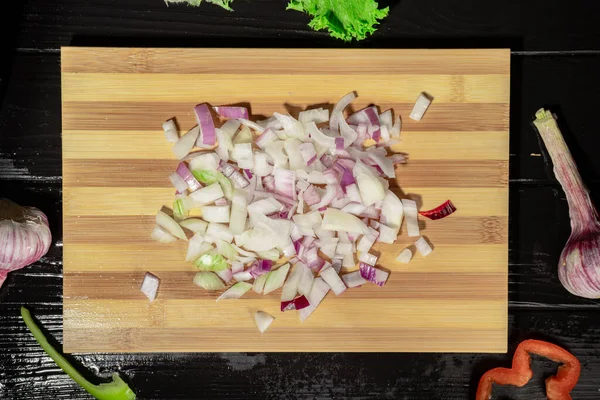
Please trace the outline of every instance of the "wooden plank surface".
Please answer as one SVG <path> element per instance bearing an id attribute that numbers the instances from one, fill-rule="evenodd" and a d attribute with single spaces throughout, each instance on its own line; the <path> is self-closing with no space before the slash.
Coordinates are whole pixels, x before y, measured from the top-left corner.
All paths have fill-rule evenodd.
<path id="1" fill-rule="evenodd" d="M 508 50 L 235 50 L 119 49 L 62 48 L 64 289 L 64 351 L 375 351 L 401 351 L 504 352 L 507 344 L 508 170 L 509 54 Z M 268 114 L 325 102 L 332 103 L 350 90 L 358 90 L 357 108 L 373 103 L 398 111 L 403 117 L 407 145 L 396 150 L 420 148 L 422 156 L 397 169 L 397 181 L 404 193 L 422 195 L 425 209 L 451 197 L 460 211 L 450 219 L 426 222 L 424 233 L 439 248 L 425 260 L 404 266 L 392 261 L 400 250 L 413 241 L 403 235 L 396 244 L 376 247 L 383 254 L 380 265 L 393 271 L 389 285 L 382 289 L 371 285 L 340 297 L 330 295 L 303 325 L 294 313 L 278 313 L 277 291 L 273 295 L 219 303 L 191 283 L 192 267 L 183 262 L 184 246 L 160 246 L 149 239 L 154 211 L 173 200 L 167 173 L 178 163 L 168 155 L 169 147 L 160 131 L 161 122 L 175 115 L 184 130 L 193 127 L 192 107 L 201 100 L 214 104 L 250 102 L 253 115 Z M 165 293 L 150 306 L 137 290 L 144 270 L 159 271 Z M 437 98 L 422 123 L 406 118 L 412 102 L 423 89 Z M 260 308 L 278 318 L 267 334 L 259 335 L 250 314 Z M 441 151 L 449 140 L 460 144 L 447 159 Z M 80 291 L 85 287 L 107 288 L 100 297 Z M 484 150 L 472 140 L 475 133 L 490 145 Z M 465 280 L 482 283 L 477 288 L 464 284 Z M 168 70 L 164 67 L 173 59 L 179 60 Z M 424 143 L 435 149 L 428 155 Z M 249 340 L 236 341 L 241 335 Z"/>

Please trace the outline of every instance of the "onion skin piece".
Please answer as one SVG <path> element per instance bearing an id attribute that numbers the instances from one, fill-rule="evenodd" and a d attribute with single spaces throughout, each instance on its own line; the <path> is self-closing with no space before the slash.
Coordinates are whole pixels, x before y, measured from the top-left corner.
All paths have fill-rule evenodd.
<path id="1" fill-rule="evenodd" d="M 598 214 L 590 198 L 589 193 L 583 182 L 560 130 L 552 113 L 541 108 L 536 114 L 536 119 L 534 123 L 553 161 L 555 175 L 565 192 L 569 208 L 572 232 L 562 252 L 559 260 L 558 271 L 559 278 L 563 286 L 571 293 L 581 297 L 593 299 L 600 298 L 600 223 Z"/>
<path id="2" fill-rule="evenodd" d="M 52 239 L 46 215 L 37 208 L 29 207 L 22 207 L 7 199 L 0 199 L 0 288 L 4 282 L 9 272 L 20 269 L 37 261 L 48 252 Z"/>

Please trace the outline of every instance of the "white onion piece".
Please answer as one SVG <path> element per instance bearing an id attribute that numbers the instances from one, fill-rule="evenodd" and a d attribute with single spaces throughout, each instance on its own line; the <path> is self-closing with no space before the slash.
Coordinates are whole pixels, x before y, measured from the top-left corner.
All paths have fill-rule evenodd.
<path id="1" fill-rule="evenodd" d="M 387 156 L 387 153 L 385 149 L 380 147 L 372 151 L 360 151 L 354 148 L 349 148 L 349 153 L 356 159 L 362 159 L 369 158 L 379 166 L 388 178 L 395 178 L 395 171 L 393 163 Z"/>
<path id="2" fill-rule="evenodd" d="M 295 179 L 296 175 L 294 171 L 278 168 L 274 168 L 275 189 L 277 193 L 290 199 L 295 200 L 296 195 L 295 186 Z"/>
<path id="3" fill-rule="evenodd" d="M 316 161 L 317 161 L 317 155 L 316 150 L 313 143 L 308 142 L 307 143 L 303 143 L 298 146 L 298 149 L 302 158 L 304 161 L 306 166 L 310 166 L 312 164 Z"/>
<path id="4" fill-rule="evenodd" d="M 357 97 L 355 92 L 350 92 L 345 95 L 338 101 L 334 107 L 330 121 L 329 128 L 337 132 L 340 121 L 343 117 L 342 113 L 345 108 Z"/>
<path id="5" fill-rule="evenodd" d="M 403 210 L 403 205 L 401 201 L 392 191 L 388 190 L 385 197 L 382 201 L 380 222 L 394 229 L 398 232 L 400 229 L 402 222 L 404 213 Z"/>
<path id="6" fill-rule="evenodd" d="M 186 133 L 185 135 L 178 139 L 178 140 L 172 148 L 172 150 L 176 157 L 180 160 L 184 159 L 188 155 L 192 149 L 199 135 L 200 129 L 198 125 Z"/>
<path id="7" fill-rule="evenodd" d="M 193 171 L 193 170 L 197 170 L 201 171 L 204 170 L 213 171 L 217 171 L 220 161 L 220 159 L 216 153 L 212 152 L 201 152 L 197 153 L 194 153 L 194 157 L 189 159 L 189 169 Z"/>
<path id="8" fill-rule="evenodd" d="M 268 215 L 276 212 L 280 212 L 285 207 L 280 202 L 270 197 L 271 198 L 262 199 L 254 202 L 247 207 L 247 211 L 251 213 L 259 213 L 264 215 Z"/>
<path id="9" fill-rule="evenodd" d="M 243 125 L 248 127 L 260 133 L 263 133 L 265 130 L 265 128 L 254 122 L 247 119 L 240 118 L 236 119 Z"/>
<path id="10" fill-rule="evenodd" d="M 328 149 L 335 149 L 336 147 L 335 138 L 326 135 L 318 128 L 314 122 L 310 122 L 304 126 L 306 131 L 315 142 L 320 145 Z"/>
<path id="11" fill-rule="evenodd" d="M 288 137 L 304 140 L 308 137 L 307 136 L 303 124 L 294 118 L 289 115 L 286 115 L 275 112 L 273 115 L 281 124 L 283 128 Z"/>
<path id="12" fill-rule="evenodd" d="M 332 258 L 331 265 L 332 268 L 339 274 L 341 271 L 343 260 L 338 258 Z"/>
<path id="13" fill-rule="evenodd" d="M 226 287 L 216 274 L 212 272 L 199 272 L 194 276 L 193 283 L 196 285 L 206 290 L 220 290 Z"/>
<path id="14" fill-rule="evenodd" d="M 299 311 L 300 320 L 303 322 L 307 319 L 321 302 L 324 298 L 330 289 L 329 285 L 320 277 L 315 279 L 310 292 L 307 298 L 310 304 L 311 305 Z"/>
<path id="15" fill-rule="evenodd" d="M 420 121 L 429 107 L 433 99 L 424 92 L 419 95 L 416 101 L 410 114 L 410 118 L 417 121 Z"/>
<path id="16" fill-rule="evenodd" d="M 354 257 L 354 252 L 350 252 L 345 255 L 344 256 L 342 260 L 342 266 L 345 268 L 351 268 L 355 267 L 356 263 Z"/>
<path id="17" fill-rule="evenodd" d="M 379 224 L 378 228 L 379 232 L 379 235 L 377 239 L 378 242 L 392 244 L 396 241 L 398 235 L 397 234 L 398 232 L 393 228 L 391 228 L 383 224 Z"/>
<path id="18" fill-rule="evenodd" d="M 173 120 L 169 120 L 165 122 L 162 125 L 164 132 L 165 138 L 170 142 L 175 143 L 179 140 L 178 130 L 174 121 Z"/>
<path id="19" fill-rule="evenodd" d="M 269 157 L 267 153 L 261 152 L 255 152 L 254 155 L 254 173 L 259 177 L 266 176 L 272 174 L 273 166 L 269 164 Z"/>
<path id="20" fill-rule="evenodd" d="M 217 275 L 223 282 L 228 283 L 232 281 L 233 277 L 233 275 L 230 269 L 226 269 L 216 272 Z"/>
<path id="21" fill-rule="evenodd" d="M 197 123 L 200 127 L 200 138 L 196 142 L 197 147 L 203 147 L 203 145 L 210 146 L 214 145 L 216 140 L 214 122 L 210 111 L 207 104 L 198 104 L 194 109 L 195 114 Z"/>
<path id="22" fill-rule="evenodd" d="M 248 271 L 243 271 L 233 274 L 233 279 L 234 279 L 238 282 L 243 282 L 251 280 L 254 278 L 250 272 Z"/>
<path id="23" fill-rule="evenodd" d="M 253 134 L 251 130 L 246 126 L 244 126 L 237 134 L 233 140 L 233 145 L 240 144 L 251 144 L 253 141 Z"/>
<path id="24" fill-rule="evenodd" d="M 360 271 L 355 271 L 350 273 L 342 275 L 341 278 L 344 283 L 348 288 L 352 288 L 360 286 L 368 282 L 361 276 Z"/>
<path id="25" fill-rule="evenodd" d="M 295 298 L 302 274 L 302 268 L 306 268 L 301 265 L 295 265 L 292 270 L 288 278 L 283 286 L 281 297 L 281 301 L 289 301 Z"/>
<path id="26" fill-rule="evenodd" d="M 157 295 L 160 283 L 160 279 L 154 275 L 148 272 L 146 272 L 140 289 L 143 294 L 148 298 L 150 302 L 154 301 Z"/>
<path id="27" fill-rule="evenodd" d="M 297 290 L 300 295 L 308 296 L 312 288 L 315 278 L 313 273 L 311 269 L 306 266 L 302 263 L 296 263 L 296 267 L 302 271 L 300 279 Z"/>
<path id="28" fill-rule="evenodd" d="M 178 222 L 180 226 L 191 231 L 195 233 L 202 233 L 206 232 L 208 225 L 208 223 L 198 218 L 189 218 Z"/>
<path id="29" fill-rule="evenodd" d="M 246 192 L 240 189 L 236 188 L 233 193 L 231 208 L 230 223 L 229 228 L 232 234 L 235 235 L 242 234 L 245 229 L 248 210 L 247 203 L 247 199 Z"/>
<path id="30" fill-rule="evenodd" d="M 376 265 L 378 257 L 372 254 L 365 252 L 363 253 L 361 253 L 359 257 L 359 261 L 373 266 Z"/>
<path id="31" fill-rule="evenodd" d="M 255 278 L 253 286 L 253 291 L 259 294 L 262 294 L 264 289 L 265 284 L 269 274 L 264 274 Z"/>
<path id="32" fill-rule="evenodd" d="M 220 295 L 216 300 L 217 302 L 224 299 L 239 299 L 254 286 L 250 283 L 242 282 L 238 282 Z"/>
<path id="33" fill-rule="evenodd" d="M 319 246 L 319 251 L 329 258 L 332 259 L 334 258 L 339 239 L 337 238 L 329 238 Z"/>
<path id="34" fill-rule="evenodd" d="M 336 296 L 338 296 L 346 291 L 346 286 L 337 273 L 332 267 L 328 267 L 321 270 L 320 273 L 321 278 L 328 284 Z"/>
<path id="35" fill-rule="evenodd" d="M 206 231 L 206 234 L 218 239 L 222 240 L 230 244 L 233 240 L 234 235 L 231 229 L 231 223 L 229 227 L 220 223 L 210 222 Z"/>
<path id="36" fill-rule="evenodd" d="M 236 243 L 240 246 L 253 251 L 264 251 L 269 250 L 275 247 L 275 243 L 273 243 L 274 238 L 275 240 L 274 234 L 271 230 L 265 229 L 254 228 L 246 231 L 236 239 Z"/>
<path id="37" fill-rule="evenodd" d="M 218 199 L 224 197 L 223 191 L 219 183 L 214 183 L 199 189 L 192 193 L 188 197 L 192 200 L 195 205 L 202 206 L 212 203 Z"/>
<path id="38" fill-rule="evenodd" d="M 382 184 L 370 168 L 358 160 L 353 169 L 353 174 L 360 193 L 363 204 L 369 206 L 385 198 L 385 190 Z"/>
<path id="39" fill-rule="evenodd" d="M 378 125 L 379 121 L 378 112 L 376 106 L 369 106 L 354 113 L 347 118 L 347 123 L 355 125 L 365 125 L 369 126 Z"/>
<path id="40" fill-rule="evenodd" d="M 349 125 L 343 117 L 341 117 L 339 122 L 340 126 L 340 133 L 344 140 L 343 148 L 347 148 L 353 144 L 354 144 L 358 137 L 358 133 Z"/>
<path id="41" fill-rule="evenodd" d="M 346 195 L 348 199 L 352 202 L 363 204 L 363 201 L 361 196 L 357 185 L 356 184 L 353 184 L 346 186 L 345 191 L 346 189 Z"/>
<path id="42" fill-rule="evenodd" d="M 267 330 L 274 320 L 274 317 L 267 313 L 262 311 L 258 311 L 254 313 L 255 322 L 261 334 L 265 332 Z"/>
<path id="43" fill-rule="evenodd" d="M 230 216 L 231 208 L 228 204 L 227 206 L 207 206 L 203 207 L 202 217 L 205 221 L 209 222 L 228 223 L 230 220 Z"/>
<path id="44" fill-rule="evenodd" d="M 244 265 L 242 262 L 234 261 L 231 264 L 231 269 L 232 273 L 237 273 L 243 271 L 244 267 Z"/>
<path id="45" fill-rule="evenodd" d="M 376 240 L 380 233 L 370 227 L 368 234 L 364 234 L 362 238 L 359 241 L 357 245 L 357 251 L 362 252 L 368 252 L 374 244 Z"/>
<path id="46" fill-rule="evenodd" d="M 233 245 L 221 239 L 215 238 L 214 242 L 215 242 L 217 249 L 218 253 L 226 258 L 230 262 L 237 260 L 238 254 Z"/>
<path id="47" fill-rule="evenodd" d="M 337 245 L 336 250 L 336 254 L 340 256 L 345 256 L 352 253 L 352 244 L 347 242 L 341 242 L 341 238 L 340 237 L 340 241 Z"/>
<path id="48" fill-rule="evenodd" d="M 177 238 L 170 233 L 165 229 L 158 225 L 157 224 L 151 234 L 151 238 L 161 243 L 171 243 L 177 241 Z"/>
<path id="49" fill-rule="evenodd" d="M 292 170 L 302 169 L 306 167 L 306 164 L 302 155 L 300 151 L 301 141 L 295 138 L 289 138 L 284 141 L 284 149 L 288 157 L 289 169 Z"/>
<path id="50" fill-rule="evenodd" d="M 275 270 L 268 273 L 268 277 L 265 283 L 264 291 L 262 292 L 266 295 L 282 287 L 285 281 L 290 267 L 290 263 L 287 263 L 276 270 Z"/>
<path id="51" fill-rule="evenodd" d="M 365 210 L 367 208 L 364 204 L 360 203 L 353 202 L 344 206 L 341 210 L 342 211 L 356 216 L 360 216 Z"/>
<path id="52" fill-rule="evenodd" d="M 290 241 L 286 246 L 282 248 L 282 254 L 286 257 L 291 257 L 297 255 L 295 247 L 292 241 L 290 239 Z"/>
<path id="53" fill-rule="evenodd" d="M 406 222 L 407 233 L 409 237 L 414 237 L 419 236 L 418 215 L 418 210 L 415 201 L 408 199 L 402 199 L 403 208 Z"/>
<path id="54" fill-rule="evenodd" d="M 396 116 L 396 118 L 394 124 L 390 130 L 390 136 L 393 138 L 399 138 L 400 136 L 401 127 L 402 123 L 400 117 L 401 116 Z"/>
<path id="55" fill-rule="evenodd" d="M 431 246 L 427 240 L 423 237 L 420 237 L 415 243 L 415 245 L 420 254 L 425 257 L 429 255 L 432 251 L 433 250 Z"/>
<path id="56" fill-rule="evenodd" d="M 230 157 L 237 162 L 239 168 L 246 169 L 254 169 L 254 157 L 252 151 L 252 147 L 251 143 L 239 143 L 234 145 L 234 149 Z"/>
<path id="57" fill-rule="evenodd" d="M 285 169 L 288 168 L 288 158 L 284 151 L 284 141 L 276 140 L 266 145 L 264 149 L 265 151 L 272 159 L 275 167 L 281 168 Z"/>
<path id="58" fill-rule="evenodd" d="M 391 138 L 390 132 L 387 126 L 381 126 L 380 129 L 380 141 L 377 145 L 379 149 L 379 146 L 383 146 L 387 147 L 391 145 L 397 143 L 395 142 L 390 142 Z"/>
<path id="59" fill-rule="evenodd" d="M 171 182 L 175 188 L 179 193 L 183 193 L 187 190 L 188 186 L 187 184 L 181 177 L 177 172 L 174 172 L 168 176 Z"/>
<path id="60" fill-rule="evenodd" d="M 214 150 L 222 160 L 227 161 L 229 160 L 229 155 L 233 150 L 233 144 L 230 136 L 224 133 L 220 128 L 215 129 L 217 141 L 218 141 L 218 147 Z"/>
<path id="61" fill-rule="evenodd" d="M 328 208 L 325 212 L 323 217 L 322 228 L 326 230 L 338 231 L 342 230 L 348 232 L 367 234 L 369 233 L 368 227 L 358 218 L 354 215 L 331 208 Z"/>
<path id="62" fill-rule="evenodd" d="M 220 129 L 224 134 L 230 138 L 230 141 L 234 136 L 235 134 L 238 130 L 241 125 L 241 124 L 238 120 L 234 119 L 228 119 L 220 128 Z"/>
<path id="63" fill-rule="evenodd" d="M 306 124 L 312 122 L 317 123 L 323 123 L 329 121 L 329 109 L 318 108 L 317 109 L 313 109 L 302 111 L 298 114 L 298 119 L 302 124 Z"/>
<path id="64" fill-rule="evenodd" d="M 391 110 L 387 110 L 379 115 L 379 123 L 382 128 L 386 127 L 388 131 L 392 131 L 391 130 L 393 126 L 393 121 L 392 112 Z"/>
<path id="65" fill-rule="evenodd" d="M 282 126 L 275 116 L 272 116 L 264 120 L 260 120 L 256 122 L 257 124 L 266 129 L 270 128 L 273 129 L 277 130 L 282 129 Z"/>
<path id="66" fill-rule="evenodd" d="M 409 263 L 412 258 L 413 255 L 411 250 L 409 249 L 411 248 L 404 248 L 399 254 L 396 259 L 398 262 L 405 263 Z"/>
<path id="67" fill-rule="evenodd" d="M 266 146 L 275 141 L 278 141 L 278 138 L 274 131 L 270 129 L 266 129 L 255 141 L 255 144 L 260 148 L 264 150 L 266 149 Z"/>
<path id="68" fill-rule="evenodd" d="M 185 261 L 192 262 L 198 258 L 204 253 L 212 249 L 212 246 L 204 241 L 204 236 L 200 234 L 196 234 L 189 240 L 188 247 Z"/>
<path id="69" fill-rule="evenodd" d="M 158 211 L 156 217 L 156 224 L 166 230 L 172 235 L 178 238 L 183 240 L 187 240 L 185 233 L 177 222 L 171 217 L 167 214 L 162 211 Z"/>

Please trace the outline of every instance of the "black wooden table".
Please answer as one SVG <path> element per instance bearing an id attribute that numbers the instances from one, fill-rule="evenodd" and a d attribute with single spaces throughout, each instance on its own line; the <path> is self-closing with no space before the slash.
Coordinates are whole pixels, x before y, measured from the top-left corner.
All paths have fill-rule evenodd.
<path id="1" fill-rule="evenodd" d="M 375 36 L 354 47 L 509 47 L 513 50 L 511 86 L 509 348 L 512 353 L 517 343 L 526 338 L 544 338 L 566 347 L 583 362 L 580 382 L 573 392 L 574 399 L 600 399 L 600 302 L 573 297 L 559 283 L 556 271 L 557 259 L 570 231 L 566 200 L 530 122 L 539 106 L 548 106 L 559 115 L 564 134 L 596 203 L 600 205 L 600 64 L 600 3 L 592 0 L 505 0 L 492 3 L 480 0 L 391 0 L 391 12 Z M 90 398 L 46 357 L 24 326 L 18 314 L 20 305 L 27 304 L 56 340 L 62 341 L 62 288 L 60 47 L 68 45 L 159 46 L 194 47 L 216 46 L 307 47 L 342 47 L 349 46 L 307 29 L 307 16 L 285 10 L 285 0 L 236 0 L 233 14 L 205 3 L 201 8 L 166 7 L 161 0 L 18 0 L 10 7 L 4 3 L 0 18 L 4 32 L 0 54 L 0 197 L 7 197 L 25 205 L 35 205 L 48 214 L 54 239 L 50 252 L 34 265 L 11 274 L 0 291 L 0 399 L 81 399 Z M 72 358 L 98 376 L 118 370 L 134 385 L 140 399 L 240 398 L 275 399 L 315 398 L 472 399 L 479 376 L 492 366 L 509 366 L 511 355 L 467 354 L 185 354 L 75 354 Z M 554 372 L 556 364 L 534 356 L 535 380 L 519 390 L 500 388 L 494 398 L 544 399 L 543 378 Z"/>

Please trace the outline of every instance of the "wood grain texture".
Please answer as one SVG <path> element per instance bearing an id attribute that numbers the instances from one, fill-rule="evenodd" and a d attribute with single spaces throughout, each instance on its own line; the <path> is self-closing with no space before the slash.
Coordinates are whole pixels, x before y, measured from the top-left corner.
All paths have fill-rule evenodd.
<path id="1" fill-rule="evenodd" d="M 62 48 L 63 147 L 64 309 L 64 351 L 400 351 L 505 352 L 507 337 L 508 166 L 509 56 L 508 50 L 337 50 L 185 50 L 167 49 L 132 49 Z M 406 140 L 439 149 L 449 140 L 434 141 L 446 135 L 459 145 L 450 158 L 441 154 L 417 159 L 397 168 L 398 189 L 409 196 L 421 196 L 427 209 L 450 197 L 462 213 L 441 221 L 423 221 L 425 235 L 440 248 L 425 260 L 406 267 L 392 261 L 401 249 L 413 242 L 403 234 L 396 244 L 374 247 L 382 253 L 381 265 L 393 272 L 386 288 L 368 287 L 340 297 L 330 295 L 304 325 L 294 313 L 279 313 L 278 291 L 269 296 L 249 296 L 241 301 L 214 302 L 216 295 L 203 293 L 191 283 L 193 268 L 183 261 L 185 242 L 169 247 L 153 243 L 149 237 L 157 208 L 172 203 L 172 190 L 167 177 L 177 163 L 168 153 L 169 146 L 160 131 L 161 122 L 176 115 L 183 130 L 195 125 L 190 111 L 199 100 L 215 104 L 250 103 L 253 115 L 292 110 L 312 104 L 332 102 L 352 89 L 359 92 L 356 109 L 372 103 L 397 111 L 405 118 Z M 166 291 L 150 306 L 138 290 L 143 270 L 158 271 Z M 406 118 L 416 94 L 425 89 L 436 98 L 422 124 Z M 265 336 L 256 331 L 251 312 L 261 309 L 276 315 L 276 322 Z M 469 151 L 475 132 L 491 144 L 483 153 L 480 145 L 473 145 L 476 156 Z M 86 295 L 82 288 L 100 288 L 103 296 Z M 99 328 L 103 334 L 90 334 Z M 180 60 L 167 69 L 173 59 Z M 241 335 L 249 340 L 236 341 Z"/>

